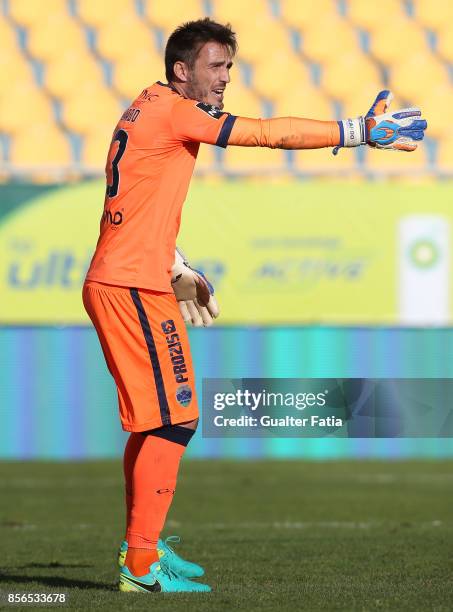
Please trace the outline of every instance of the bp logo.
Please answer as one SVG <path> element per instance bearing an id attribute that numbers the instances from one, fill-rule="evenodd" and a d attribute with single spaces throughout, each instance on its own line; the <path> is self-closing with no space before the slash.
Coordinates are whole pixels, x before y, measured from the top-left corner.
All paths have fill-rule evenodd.
<path id="1" fill-rule="evenodd" d="M 176 394 L 176 398 L 179 403 L 184 407 L 188 407 L 191 401 L 192 397 L 192 391 L 189 385 L 180 385 L 177 389 Z"/>
<path id="2" fill-rule="evenodd" d="M 414 265 L 419 268 L 432 268 L 437 262 L 440 255 L 438 247 L 432 240 L 426 239 L 419 239 L 410 246 L 409 253 L 409 258 Z"/>

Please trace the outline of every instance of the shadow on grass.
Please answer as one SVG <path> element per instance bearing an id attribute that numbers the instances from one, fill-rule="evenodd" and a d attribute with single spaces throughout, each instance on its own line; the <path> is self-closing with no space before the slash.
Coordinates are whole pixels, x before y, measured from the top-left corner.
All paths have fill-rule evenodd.
<path id="1" fill-rule="evenodd" d="M 23 585 L 24 589 L 28 583 L 37 583 L 48 587 L 88 589 L 103 591 L 117 591 L 116 585 L 109 583 L 96 582 L 85 580 L 76 580 L 58 576 L 32 576 L 16 575 L 3 572 L 0 576 L 0 580 L 5 583 L 13 583 Z"/>

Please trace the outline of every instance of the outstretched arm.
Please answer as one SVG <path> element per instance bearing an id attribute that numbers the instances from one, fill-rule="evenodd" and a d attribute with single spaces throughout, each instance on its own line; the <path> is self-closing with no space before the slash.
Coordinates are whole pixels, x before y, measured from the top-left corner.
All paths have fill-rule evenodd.
<path id="1" fill-rule="evenodd" d="M 422 140 L 428 123 L 421 117 L 421 111 L 416 107 L 402 109 L 392 112 L 387 111 L 393 96 L 387 89 L 380 92 L 365 117 L 360 117 L 338 121 L 320 121 L 290 117 L 261 120 L 237 117 L 228 140 L 228 144 L 243 146 L 260 146 L 285 149 L 313 149 L 325 147 L 335 147 L 334 154 L 341 147 L 353 147 L 366 144 L 378 148 L 391 150 L 412 151 L 417 148 L 417 142 Z"/>
<path id="2" fill-rule="evenodd" d="M 255 119 L 235 116 L 207 104 L 187 99 L 183 99 L 175 105 L 172 117 L 172 127 L 176 140 L 201 142 L 225 147 L 229 145 L 246 146 L 255 146 L 286 149 L 314 149 L 326 147 L 335 147 L 334 153 L 341 147 L 354 147 L 366 144 L 378 148 L 391 150 L 412 151 L 416 149 L 418 141 L 422 140 L 428 123 L 421 116 L 421 111 L 417 107 L 401 109 L 388 113 L 388 107 L 393 96 L 387 89 L 379 93 L 375 101 L 366 115 L 338 121 L 320 121 L 306 118 L 288 117 L 265 119 Z"/>
<path id="3" fill-rule="evenodd" d="M 285 117 L 269 119 L 254 119 L 237 117 L 228 140 L 228 145 L 249 146 L 255 146 L 285 149 L 313 149 L 340 146 L 340 129 L 338 121 L 322 121 L 292 117 Z"/>

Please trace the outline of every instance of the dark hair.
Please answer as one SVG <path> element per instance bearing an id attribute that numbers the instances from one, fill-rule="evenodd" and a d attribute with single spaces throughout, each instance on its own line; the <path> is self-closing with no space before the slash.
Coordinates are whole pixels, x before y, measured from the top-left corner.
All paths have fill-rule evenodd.
<path id="1" fill-rule="evenodd" d="M 174 72 L 173 68 L 176 61 L 182 61 L 192 68 L 199 52 L 202 46 L 206 43 L 212 41 L 220 43 L 222 45 L 227 46 L 232 56 L 234 56 L 237 50 L 236 34 L 232 31 L 230 24 L 222 25 L 206 17 L 206 18 L 184 23 L 175 30 L 170 36 L 167 42 L 165 50 L 165 67 L 167 80 L 170 81 L 174 79 Z"/>

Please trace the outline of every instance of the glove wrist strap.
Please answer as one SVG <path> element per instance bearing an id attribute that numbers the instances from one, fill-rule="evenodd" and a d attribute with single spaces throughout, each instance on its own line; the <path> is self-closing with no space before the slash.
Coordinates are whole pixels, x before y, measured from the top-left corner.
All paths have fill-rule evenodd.
<path id="1" fill-rule="evenodd" d="M 349 118 L 344 120 L 338 121 L 338 123 L 340 130 L 340 147 L 354 147 L 366 144 L 366 131 L 364 118 L 361 116 L 356 118 Z"/>

